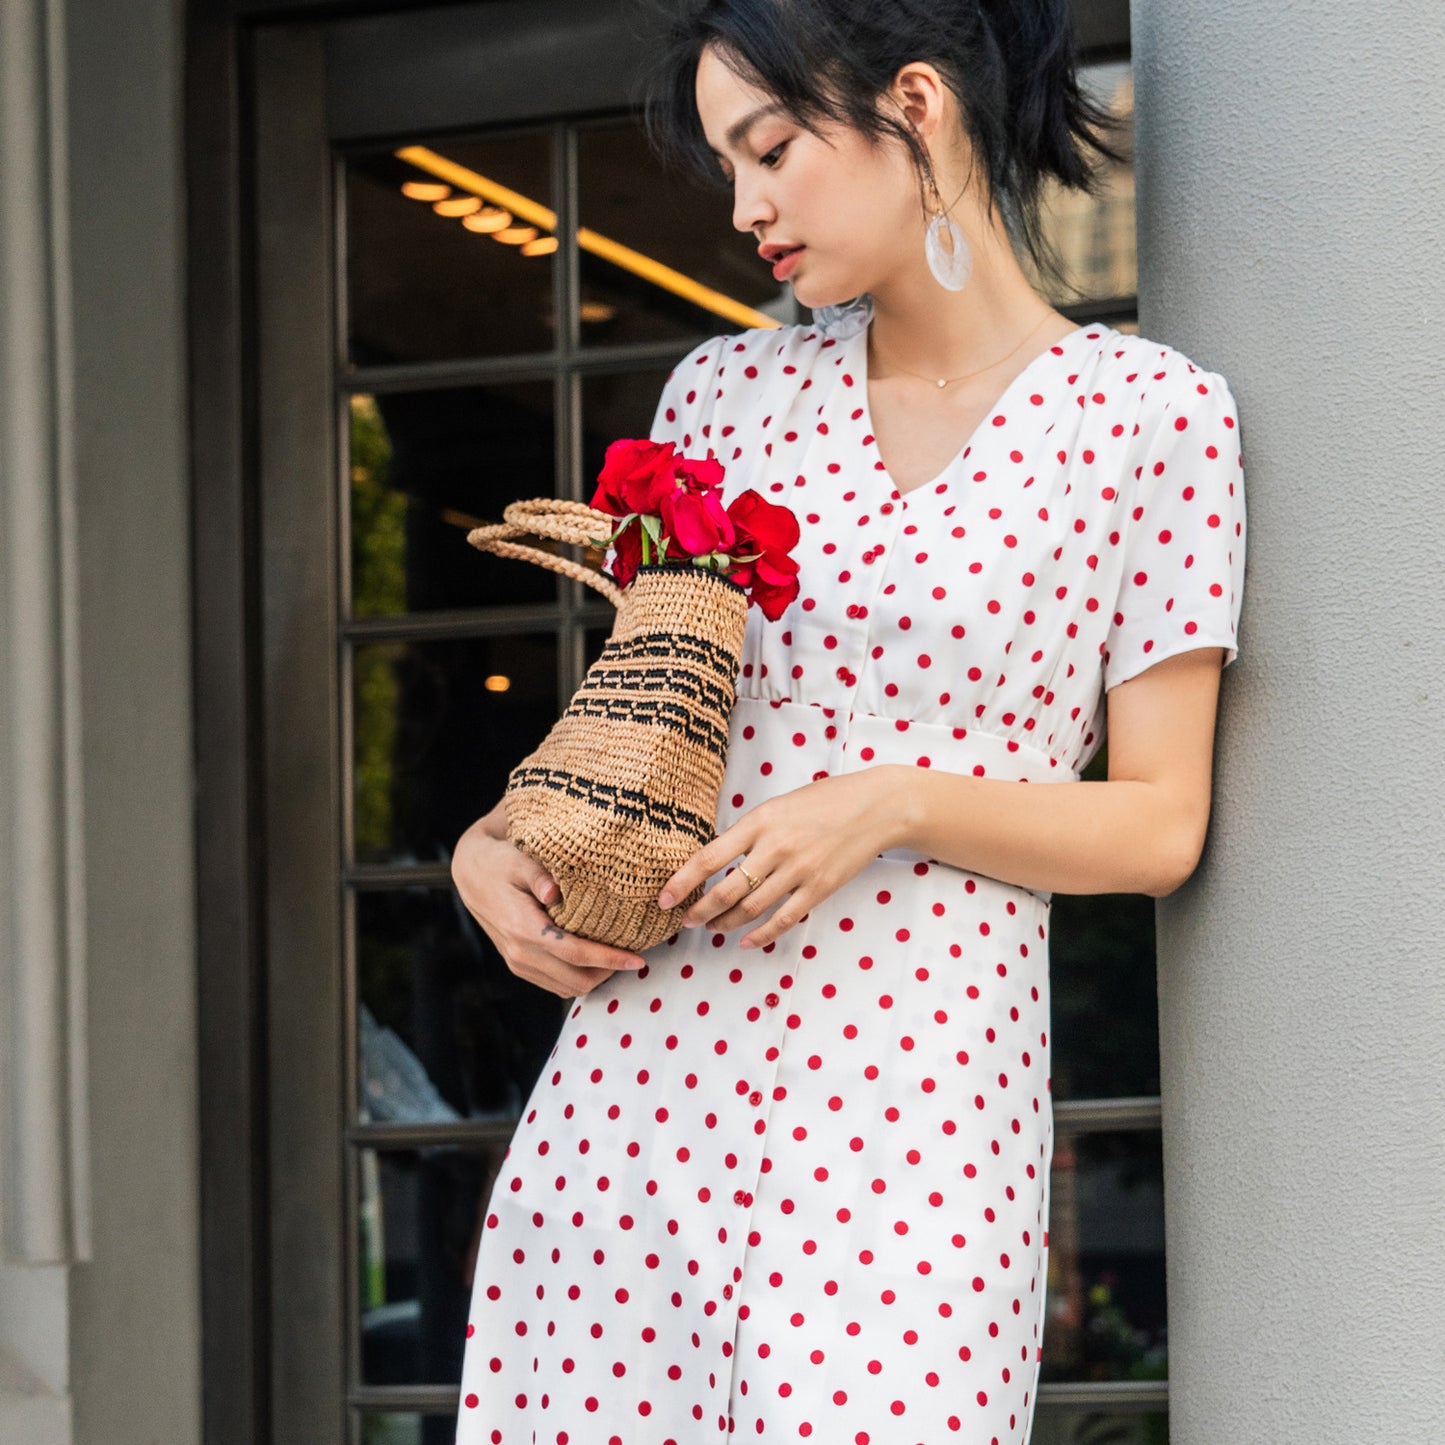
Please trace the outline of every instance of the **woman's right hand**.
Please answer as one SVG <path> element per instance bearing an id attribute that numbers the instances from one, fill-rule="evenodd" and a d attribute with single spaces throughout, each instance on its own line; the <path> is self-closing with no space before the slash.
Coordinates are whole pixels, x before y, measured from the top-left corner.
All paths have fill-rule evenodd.
<path id="1" fill-rule="evenodd" d="M 553 922 L 544 905 L 555 903 L 561 894 L 556 882 L 545 869 L 507 839 L 504 799 L 487 815 L 473 823 L 459 839 L 451 860 L 452 879 L 461 899 L 515 975 L 568 999 L 586 994 L 619 969 L 639 969 L 647 961 L 636 954 L 566 932 Z"/>

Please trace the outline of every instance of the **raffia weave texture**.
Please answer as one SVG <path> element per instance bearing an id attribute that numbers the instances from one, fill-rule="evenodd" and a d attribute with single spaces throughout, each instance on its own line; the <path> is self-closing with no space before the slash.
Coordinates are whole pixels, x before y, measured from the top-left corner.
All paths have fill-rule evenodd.
<path id="1" fill-rule="evenodd" d="M 677 932 L 683 912 L 703 892 L 701 884 L 669 911 L 657 908 L 656 899 L 669 876 L 713 837 L 748 605 L 745 591 L 727 579 L 685 561 L 643 567 L 620 596 L 615 630 L 569 705 L 539 747 L 512 769 L 506 792 L 509 837 L 557 880 L 562 899 L 547 911 L 564 930 L 627 949 L 645 949 Z M 495 527 L 468 534 L 480 548 L 522 555 Z M 615 523 L 597 512 L 588 536 L 604 535 Z M 517 525 L 536 533 L 538 516 L 517 514 Z"/>

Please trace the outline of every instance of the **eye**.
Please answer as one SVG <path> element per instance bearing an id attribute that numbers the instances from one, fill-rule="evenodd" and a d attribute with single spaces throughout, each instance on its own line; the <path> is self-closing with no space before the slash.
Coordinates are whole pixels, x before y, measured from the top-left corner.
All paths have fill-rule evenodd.
<path id="1" fill-rule="evenodd" d="M 760 157 L 760 164 L 769 168 L 775 167 L 788 142 L 784 141 Z"/>

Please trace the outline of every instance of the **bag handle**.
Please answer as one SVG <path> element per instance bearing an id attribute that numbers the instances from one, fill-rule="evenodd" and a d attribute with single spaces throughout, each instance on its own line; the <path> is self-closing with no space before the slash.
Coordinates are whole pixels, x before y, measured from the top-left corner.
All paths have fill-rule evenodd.
<path id="1" fill-rule="evenodd" d="M 504 522 L 476 527 L 467 533 L 467 541 L 481 550 L 534 563 L 577 580 L 603 595 L 615 607 L 621 607 L 622 593 L 617 584 L 600 572 L 566 557 L 510 539 L 530 534 L 577 545 L 595 545 L 595 538 L 613 532 L 617 519 L 584 503 L 554 498 L 538 498 L 512 503 L 503 510 Z"/>

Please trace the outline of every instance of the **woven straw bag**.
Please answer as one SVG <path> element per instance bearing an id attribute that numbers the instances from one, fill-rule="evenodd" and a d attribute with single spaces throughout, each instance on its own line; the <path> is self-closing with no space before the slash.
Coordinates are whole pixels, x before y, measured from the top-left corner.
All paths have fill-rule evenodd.
<path id="1" fill-rule="evenodd" d="M 679 930 L 682 915 L 704 890 L 702 884 L 666 912 L 655 903 L 667 879 L 698 849 L 713 839 L 748 604 L 743 587 L 688 560 L 643 566 L 625 589 L 581 563 L 514 540 L 528 534 L 581 545 L 612 532 L 617 520 L 582 503 L 543 498 L 508 505 L 502 523 L 472 529 L 467 540 L 479 549 L 530 561 L 572 577 L 601 593 L 619 609 L 614 631 L 564 713 L 538 748 L 513 768 L 505 791 L 509 838 L 555 878 L 562 897 L 547 912 L 566 931 L 633 951 L 648 948 Z"/>

